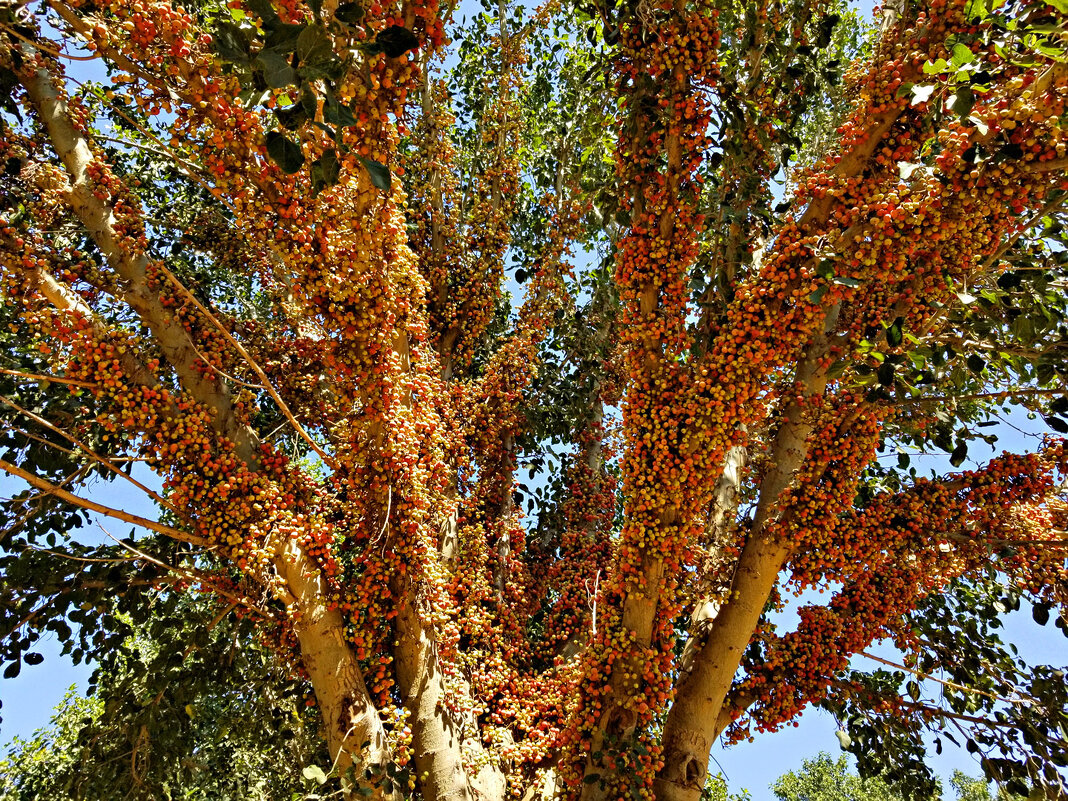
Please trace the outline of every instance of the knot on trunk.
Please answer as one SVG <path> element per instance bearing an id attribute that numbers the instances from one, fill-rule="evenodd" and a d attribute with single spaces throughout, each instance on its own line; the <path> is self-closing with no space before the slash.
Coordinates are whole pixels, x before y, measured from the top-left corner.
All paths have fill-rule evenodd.
<path id="1" fill-rule="evenodd" d="M 686 786 L 700 789 L 704 771 L 701 764 L 697 758 L 689 756 L 684 763 L 680 772 L 680 776 Z"/>
<path id="2" fill-rule="evenodd" d="M 632 710 L 622 707 L 616 706 L 609 713 L 605 728 L 607 734 L 616 738 L 620 738 L 630 733 L 636 725 L 637 719 L 636 715 Z"/>

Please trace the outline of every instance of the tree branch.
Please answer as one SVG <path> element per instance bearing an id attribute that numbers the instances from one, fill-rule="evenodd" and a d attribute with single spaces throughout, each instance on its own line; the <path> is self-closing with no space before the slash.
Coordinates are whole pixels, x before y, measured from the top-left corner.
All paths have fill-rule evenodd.
<path id="1" fill-rule="evenodd" d="M 0 460 L 0 468 L 10 474 L 22 479 L 34 487 L 78 507 L 149 529 L 181 541 L 207 548 L 215 547 L 212 543 L 199 537 L 154 521 L 77 496 L 48 481 L 3 460 Z"/>

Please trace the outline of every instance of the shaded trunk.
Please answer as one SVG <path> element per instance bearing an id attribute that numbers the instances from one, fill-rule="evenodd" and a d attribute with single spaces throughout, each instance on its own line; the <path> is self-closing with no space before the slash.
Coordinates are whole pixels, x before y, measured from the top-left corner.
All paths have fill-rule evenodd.
<path id="1" fill-rule="evenodd" d="M 398 685 L 405 708 L 409 711 L 413 737 L 415 767 L 419 778 L 420 791 L 426 801 L 466 801 L 472 797 L 461 756 L 461 734 L 458 722 L 452 719 L 446 707 L 445 687 L 435 643 L 424 627 L 417 606 L 419 602 L 415 587 L 406 576 L 399 576 L 390 581 L 397 607 L 395 656 Z"/>

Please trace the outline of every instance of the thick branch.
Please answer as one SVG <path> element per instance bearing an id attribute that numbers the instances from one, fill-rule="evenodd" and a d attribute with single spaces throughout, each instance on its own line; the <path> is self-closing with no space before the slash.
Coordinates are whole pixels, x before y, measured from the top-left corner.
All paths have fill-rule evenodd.
<path id="1" fill-rule="evenodd" d="M 773 442 L 769 462 L 773 466 L 762 483 L 752 533 L 739 559 L 729 599 L 718 613 L 702 644 L 695 646 L 690 672 L 678 683 L 675 703 L 669 711 L 663 734 L 664 766 L 658 776 L 655 789 L 658 801 L 695 801 L 700 797 L 712 743 L 719 732 L 716 727 L 721 709 L 745 649 L 757 625 L 779 573 L 792 550 L 791 543 L 773 540 L 766 529 L 777 513 L 780 497 L 791 485 L 806 456 L 806 441 L 813 427 L 806 421 L 802 404 L 795 401 L 786 409 L 783 423 Z M 825 369 L 819 366 L 828 351 L 828 336 L 837 323 L 838 307 L 832 307 L 825 320 L 824 327 L 797 368 L 796 379 L 806 399 L 823 393 L 827 382 Z"/>
<path id="2" fill-rule="evenodd" d="M 211 547 L 211 543 L 196 536 L 151 520 L 77 496 L 48 481 L 5 461 L 0 460 L 0 469 L 25 481 L 36 488 L 78 507 L 149 529 L 181 541 L 204 547 Z"/>
<path id="3" fill-rule="evenodd" d="M 68 202 L 107 261 L 124 283 L 124 299 L 152 331 L 165 357 L 177 373 L 184 387 L 198 402 L 215 412 L 214 424 L 217 431 L 230 439 L 242 461 L 254 466 L 257 462 L 258 436 L 237 418 L 226 385 L 200 374 L 195 365 L 199 358 L 184 329 L 163 305 L 158 293 L 150 288 L 147 272 L 149 261 L 145 254 L 133 251 L 116 230 L 114 210 L 95 195 L 89 168 L 94 158 L 89 142 L 73 123 L 68 105 L 54 86 L 50 72 L 44 67 L 28 66 L 19 76 L 36 111 L 47 131 L 53 146 L 66 167 L 71 180 L 71 187 L 67 195 Z M 37 55 L 28 47 L 23 50 L 28 65 L 36 64 Z"/>

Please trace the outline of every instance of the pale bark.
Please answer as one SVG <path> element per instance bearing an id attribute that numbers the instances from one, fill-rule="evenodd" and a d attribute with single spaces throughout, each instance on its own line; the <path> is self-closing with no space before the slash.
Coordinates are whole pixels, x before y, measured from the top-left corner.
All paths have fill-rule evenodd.
<path id="1" fill-rule="evenodd" d="M 435 643 L 420 619 L 416 589 L 407 576 L 399 576 L 391 582 L 397 613 L 395 620 L 395 645 L 396 675 L 404 706 L 409 711 L 413 737 L 415 765 L 423 798 L 435 801 L 467 801 L 472 795 L 462 761 L 461 736 L 457 722 L 451 719 L 445 705 L 445 688 Z"/>
<path id="2" fill-rule="evenodd" d="M 727 542 L 727 536 L 733 526 L 747 453 L 743 446 L 735 446 L 728 450 L 722 474 L 715 487 L 707 528 L 711 535 L 710 547 L 714 552 L 709 557 L 714 563 L 721 561 L 720 553 Z M 679 662 L 682 675 L 688 674 L 692 668 L 702 636 L 706 632 L 722 606 L 722 588 L 715 586 L 705 586 L 696 601 L 691 614 L 689 631 L 690 637 L 685 646 Z M 712 564 L 708 568 L 713 571 L 719 564 Z M 712 576 L 705 583 L 710 584 Z"/>
<path id="3" fill-rule="evenodd" d="M 390 758 L 381 721 L 371 701 L 355 655 L 345 637 L 345 624 L 341 613 L 328 603 L 329 589 L 321 572 L 295 541 L 289 540 L 276 564 L 276 568 L 293 597 L 286 599 L 293 610 L 292 624 L 300 646 L 301 659 L 313 687 L 321 712 L 329 750 L 342 774 L 349 765 L 360 767 L 386 764 Z"/>
<path id="4" fill-rule="evenodd" d="M 642 674 L 639 653 L 650 646 L 660 599 L 660 587 L 665 570 L 663 554 L 655 550 L 643 550 L 638 572 L 641 579 L 637 586 L 626 588 L 623 593 L 620 629 L 637 647 L 637 654 L 624 656 L 613 665 L 609 678 L 610 693 L 604 698 L 599 719 L 591 739 L 591 753 L 602 752 L 607 738 L 621 743 L 633 736 L 638 722 L 636 713 L 625 705 L 635 690 L 635 677 Z M 602 761 L 587 756 L 580 801 L 601 801 L 607 797 L 609 783 L 602 779 L 612 772 Z M 682 154 L 681 140 L 677 132 L 668 132 L 664 138 L 669 194 L 677 195 Z M 658 336 L 649 334 L 636 344 L 637 358 L 650 375 L 662 369 L 666 360 Z M 664 315 L 658 282 L 653 281 L 642 287 L 638 300 L 638 310 L 642 319 L 652 321 Z M 669 208 L 660 214 L 657 225 L 661 240 L 669 241 L 676 232 L 674 209 Z M 679 509 L 671 504 L 665 504 L 655 525 L 659 530 L 669 529 L 678 521 Z M 644 211 L 643 191 L 639 185 L 634 193 L 633 219 L 640 219 Z M 688 79 L 684 70 L 676 68 L 669 78 L 678 87 L 685 86 Z M 638 118 L 635 141 L 644 135 L 644 119 Z M 625 425 L 634 425 L 625 419 Z"/>
<path id="5" fill-rule="evenodd" d="M 434 801 L 468 801 L 472 795 L 462 757 L 460 725 L 450 717 L 446 704 L 446 688 L 433 631 L 426 626 L 420 613 L 422 601 L 418 586 L 409 573 L 395 576 L 389 583 L 396 605 L 393 652 L 397 680 L 404 708 L 409 712 L 415 765 L 420 790 L 424 798 Z M 401 370 L 407 372 L 412 364 L 407 331 L 399 331 L 391 344 Z M 411 392 L 404 390 L 400 399 L 402 408 L 410 410 L 412 403 Z M 388 525 L 388 502 L 383 513 Z M 380 431 L 376 439 L 381 440 L 386 432 Z"/>
<path id="6" fill-rule="evenodd" d="M 237 417 L 227 387 L 222 381 L 202 375 L 194 366 L 199 356 L 186 330 L 162 304 L 159 292 L 150 286 L 147 273 L 148 259 L 144 253 L 132 251 L 116 231 L 114 210 L 94 195 L 87 169 L 95 157 L 87 139 L 73 124 L 70 111 L 47 68 L 28 66 L 20 76 L 28 95 L 71 179 L 66 199 L 118 277 L 121 296 L 151 330 L 169 364 L 173 367 L 186 391 L 201 405 L 213 410 L 216 431 L 229 440 L 237 456 L 251 471 L 258 468 L 259 437 Z M 340 613 L 328 604 L 330 593 L 323 575 L 292 538 L 285 545 L 274 566 L 284 585 L 275 589 L 288 608 L 301 649 L 301 657 L 321 707 L 331 755 L 343 771 L 358 754 L 368 762 L 384 763 L 388 760 L 383 729 L 366 689 L 358 663 L 345 638 L 345 625 Z M 38 288 L 57 308 L 74 311 L 93 321 L 105 333 L 90 309 L 75 294 L 43 272 L 37 271 Z M 130 379 L 146 385 L 157 385 L 157 378 L 132 355 L 122 357 Z M 28 65 L 36 64 L 36 52 L 26 47 L 23 52 Z"/>
<path id="7" fill-rule="evenodd" d="M 780 513 L 779 502 L 783 493 L 791 487 L 797 470 L 802 466 L 807 452 L 806 441 L 813 427 L 806 419 L 803 404 L 793 400 L 784 412 L 783 422 L 773 441 L 770 456 L 771 469 L 762 481 L 752 533 L 739 559 L 729 598 L 703 637 L 703 642 L 695 642 L 689 672 L 677 684 L 676 701 L 668 713 L 663 732 L 664 766 L 654 783 L 657 801 L 699 801 L 703 788 L 711 746 L 723 727 L 720 712 L 738 666 L 781 570 L 792 549 L 792 543 L 774 539 L 767 530 L 768 524 Z M 822 394 L 827 384 L 826 371 L 818 365 L 828 352 L 828 336 L 837 323 L 838 305 L 829 310 L 822 333 L 816 336 L 797 369 L 795 379 L 805 399 Z"/>

